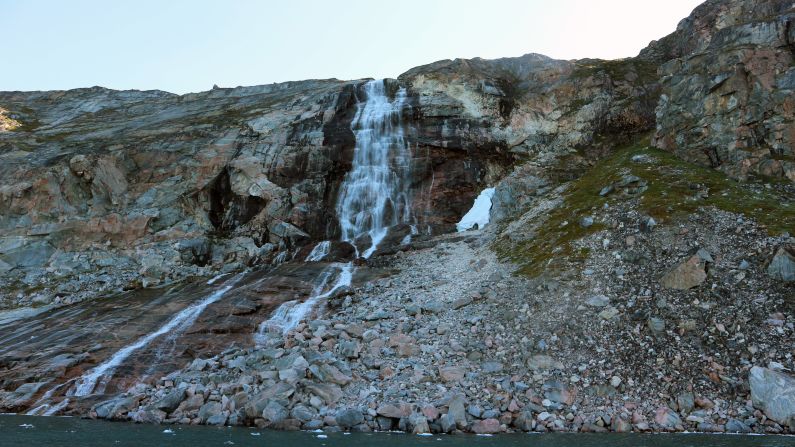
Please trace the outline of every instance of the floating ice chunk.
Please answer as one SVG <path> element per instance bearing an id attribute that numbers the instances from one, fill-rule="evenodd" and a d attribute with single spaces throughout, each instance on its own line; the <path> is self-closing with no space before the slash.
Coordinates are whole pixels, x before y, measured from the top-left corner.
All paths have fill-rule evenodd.
<path id="1" fill-rule="evenodd" d="M 476 199 L 472 207 L 462 218 L 460 222 L 456 226 L 458 231 L 461 232 L 471 229 L 476 225 L 480 228 L 482 228 L 489 223 L 490 217 L 490 212 L 492 204 L 492 198 L 496 188 L 485 188 Z"/>

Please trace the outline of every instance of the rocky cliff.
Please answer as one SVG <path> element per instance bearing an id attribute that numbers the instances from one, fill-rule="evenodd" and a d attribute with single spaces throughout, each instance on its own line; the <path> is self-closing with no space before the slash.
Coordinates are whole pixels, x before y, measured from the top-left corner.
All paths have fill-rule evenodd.
<path id="1" fill-rule="evenodd" d="M 363 82 L 327 80 L 216 90 L 179 96 L 163 92 L 113 91 L 97 87 L 63 92 L 8 92 L 0 94 L 5 126 L 0 138 L 2 159 L 0 271 L 10 286 L 4 290 L 3 305 L 76 301 L 87 291 L 130 289 L 179 278 L 287 258 L 312 241 L 334 239 L 338 234 L 333 212 L 341 177 L 349 170 L 354 142 L 350 124 Z M 518 161 L 533 158 L 542 164 L 514 175 L 517 182 L 542 188 L 548 183 L 546 169 L 559 157 L 579 149 L 597 152 L 651 128 L 658 85 L 653 64 L 642 60 L 566 62 L 532 54 L 513 59 L 442 61 L 408 71 L 397 80 L 410 91 L 408 128 L 413 155 L 411 162 L 414 213 L 423 229 L 433 233 L 449 231 L 468 208 L 479 190 L 504 178 Z M 508 187 L 501 189 L 501 207 L 513 209 L 517 200 Z"/>
<path id="2" fill-rule="evenodd" d="M 708 0 L 682 21 L 672 34 L 650 44 L 637 57 L 618 60 L 556 60 L 537 54 L 493 60 L 444 60 L 412 69 L 383 85 L 388 95 L 407 93 L 399 124 L 412 154 L 407 166 L 412 221 L 392 228 L 372 259 L 355 259 L 349 242 L 332 242 L 328 259 L 359 266 L 352 285 L 329 295 L 327 304 L 286 334 L 262 334 L 260 323 L 284 303 L 306 299 L 326 270 L 320 263 L 306 262 L 317 242 L 340 240 L 335 207 L 356 146 L 351 124 L 366 94 L 365 81 L 316 80 L 214 90 L 186 95 L 95 88 L 53 92 L 0 92 L 0 308 L 20 308 L 0 315 L 0 409 L 41 408 L 112 419 L 302 428 L 343 427 L 492 433 L 509 430 L 660 431 L 678 430 L 784 432 L 795 410 L 774 396 L 791 391 L 792 348 L 795 268 L 795 162 L 793 158 L 793 4 L 781 1 Z M 228 299 L 210 303 L 192 325 L 171 333 L 171 348 L 142 349 L 107 386 L 85 400 L 48 400 L 134 339 L 143 339 L 169 317 L 207 294 L 226 293 L 226 281 L 236 286 Z M 486 187 L 494 187 L 490 224 L 483 230 L 454 235 L 455 225 Z M 256 269 L 240 283 L 230 275 L 200 282 L 194 279 L 246 269 Z M 88 315 L 113 332 L 82 326 Z M 25 338 L 40 327 L 39 340 Z"/>
<path id="3" fill-rule="evenodd" d="M 687 160 L 720 169 L 732 177 L 744 179 L 750 176 L 795 180 L 795 156 L 793 152 L 795 103 L 793 92 L 795 88 L 795 9 L 791 2 L 775 0 L 750 2 L 746 1 L 718 1 L 710 0 L 701 5 L 687 18 L 681 21 L 675 32 L 643 52 L 641 56 L 671 58 L 659 68 L 664 90 L 656 110 L 657 120 L 654 144 Z"/>

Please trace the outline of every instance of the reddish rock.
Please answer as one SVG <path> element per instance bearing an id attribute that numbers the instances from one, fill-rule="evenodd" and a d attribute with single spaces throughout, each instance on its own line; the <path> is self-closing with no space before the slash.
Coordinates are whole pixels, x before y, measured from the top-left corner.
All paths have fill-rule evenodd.
<path id="1" fill-rule="evenodd" d="M 490 418 L 483 420 L 478 420 L 472 423 L 471 431 L 477 434 L 493 434 L 501 432 L 501 427 L 500 422 L 496 419 Z"/>
<path id="2" fill-rule="evenodd" d="M 461 381 L 464 377 L 466 373 L 465 369 L 461 367 L 449 366 L 444 367 L 439 367 L 439 374 L 441 378 L 444 382 L 457 382 Z"/>

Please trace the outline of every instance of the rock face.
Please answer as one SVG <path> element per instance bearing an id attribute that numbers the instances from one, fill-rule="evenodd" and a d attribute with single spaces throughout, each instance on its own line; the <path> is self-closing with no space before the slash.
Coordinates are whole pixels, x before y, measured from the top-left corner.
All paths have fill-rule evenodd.
<path id="1" fill-rule="evenodd" d="M 211 91 L 180 96 L 158 91 L 114 91 L 98 87 L 57 92 L 0 92 L 4 123 L 0 140 L 0 274 L 11 287 L 1 292 L 0 307 L 41 302 L 71 303 L 97 292 L 146 287 L 186 277 L 262 263 L 282 262 L 317 241 L 339 238 L 334 207 L 342 177 L 349 171 L 355 139 L 350 128 L 357 104 L 364 96 L 363 81 L 316 80 Z M 543 190 L 558 173 L 550 168 L 579 148 L 603 148 L 599 140 L 624 141 L 653 127 L 657 83 L 655 63 L 639 59 L 616 61 L 558 61 L 534 53 L 517 58 L 442 61 L 413 69 L 386 84 L 393 91 L 400 83 L 408 88 L 409 96 L 403 122 L 412 152 L 410 199 L 415 225 L 426 233 L 450 232 L 482 189 L 508 176 L 496 193 L 494 216 L 506 216 L 531 197 L 526 188 Z M 518 156 L 536 158 L 538 165 L 511 172 Z M 409 230 L 395 229 L 396 244 Z"/>
<path id="2" fill-rule="evenodd" d="M 795 419 L 795 377 L 785 373 L 756 366 L 750 370 L 749 378 L 752 402 L 755 407 L 763 410 L 768 417 L 782 424 L 790 424 Z"/>
<path id="3" fill-rule="evenodd" d="M 96 281 L 114 288 L 133 287 L 139 273 L 149 285 L 191 274 L 203 273 L 201 267 L 234 263 L 245 265 L 257 259 L 267 262 L 280 252 L 312 238 L 322 239 L 335 229 L 328 227 L 329 199 L 345 169 L 345 149 L 352 143 L 349 124 L 355 84 L 331 80 L 228 89 L 178 96 L 163 92 L 114 91 L 96 87 L 62 92 L 0 92 L 0 102 L 22 125 L 13 131 L 0 132 L 0 257 L 10 272 L 6 282 L 28 288 L 55 276 L 61 289 L 53 292 L 67 299 L 85 285 L 68 281 L 84 273 L 113 270 L 112 280 Z"/>
<path id="4" fill-rule="evenodd" d="M 671 58 L 661 68 L 663 92 L 656 110 L 657 122 L 654 140 L 656 146 L 673 152 L 686 160 L 718 168 L 737 179 L 755 175 L 783 178 L 795 182 L 795 73 L 795 8 L 791 2 L 776 0 L 749 1 L 743 0 L 709 0 L 701 5 L 687 18 L 680 22 L 675 32 L 654 44 L 640 55 L 648 57 Z"/>
<path id="5" fill-rule="evenodd" d="M 777 1 L 710 0 L 685 19 L 676 31 L 629 59 L 560 61 L 536 54 L 493 60 L 445 60 L 418 67 L 384 83 L 387 96 L 408 92 L 397 121 L 410 148 L 408 200 L 412 221 L 393 227 L 370 259 L 355 259 L 356 247 L 340 240 L 335 205 L 355 147 L 351 125 L 367 81 L 317 80 L 211 91 L 186 95 L 93 88 L 58 92 L 0 92 L 0 308 L 23 307 L 0 315 L 0 412 L 29 410 L 148 422 L 242 425 L 287 429 L 402 430 L 415 433 L 467 431 L 484 434 L 512 431 L 747 431 L 777 433 L 792 429 L 792 377 L 776 370 L 751 369 L 750 397 L 768 421 L 748 405 L 747 366 L 765 360 L 774 368 L 791 368 L 793 254 L 792 104 L 792 7 Z M 118 361 L 94 395 L 73 394 L 75 381 L 187 310 L 190 317 Z M 493 187 L 491 223 L 475 231 L 452 233 L 476 195 Z M 310 293 L 319 305 L 285 334 L 268 319 L 301 307 Z M 780 177 L 779 182 L 737 183 L 704 165 L 741 179 L 754 175 Z M 330 286 L 348 271 L 348 287 Z M 332 277 L 334 262 L 350 267 Z"/>

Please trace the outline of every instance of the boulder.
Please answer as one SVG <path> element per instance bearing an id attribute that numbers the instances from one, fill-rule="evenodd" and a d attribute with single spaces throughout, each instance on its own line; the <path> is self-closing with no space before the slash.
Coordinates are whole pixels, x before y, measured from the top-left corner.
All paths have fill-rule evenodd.
<path id="1" fill-rule="evenodd" d="M 501 430 L 501 426 L 499 420 L 492 418 L 481 420 L 474 421 L 471 428 L 473 433 L 480 434 L 490 434 L 499 433 Z"/>
<path id="2" fill-rule="evenodd" d="M 467 371 L 462 367 L 450 366 L 444 367 L 439 367 L 439 374 L 441 378 L 444 382 L 457 382 L 462 381 Z"/>
<path id="3" fill-rule="evenodd" d="M 707 276 L 705 268 L 706 262 L 701 256 L 694 255 L 676 266 L 662 277 L 660 281 L 663 286 L 670 289 L 685 290 L 698 286 L 705 281 Z"/>
<path id="4" fill-rule="evenodd" d="M 767 273 L 774 278 L 787 282 L 795 281 L 795 246 L 782 246 L 777 250 L 767 268 Z"/>
<path id="5" fill-rule="evenodd" d="M 781 424 L 788 424 L 795 416 L 795 376 L 786 373 L 757 366 L 753 366 L 750 371 L 749 376 L 752 404 L 757 408 L 763 411 L 767 417 Z"/>
<path id="6" fill-rule="evenodd" d="M 556 370 L 560 370 L 564 369 L 563 363 L 559 361 L 548 355 L 541 354 L 537 354 L 530 357 L 527 361 L 527 367 L 532 370 L 537 371 Z"/>
<path id="7" fill-rule="evenodd" d="M 350 408 L 346 408 L 341 410 L 336 413 L 335 418 L 336 421 L 339 426 L 347 428 L 351 428 L 364 422 L 364 417 L 361 411 L 357 409 Z"/>

